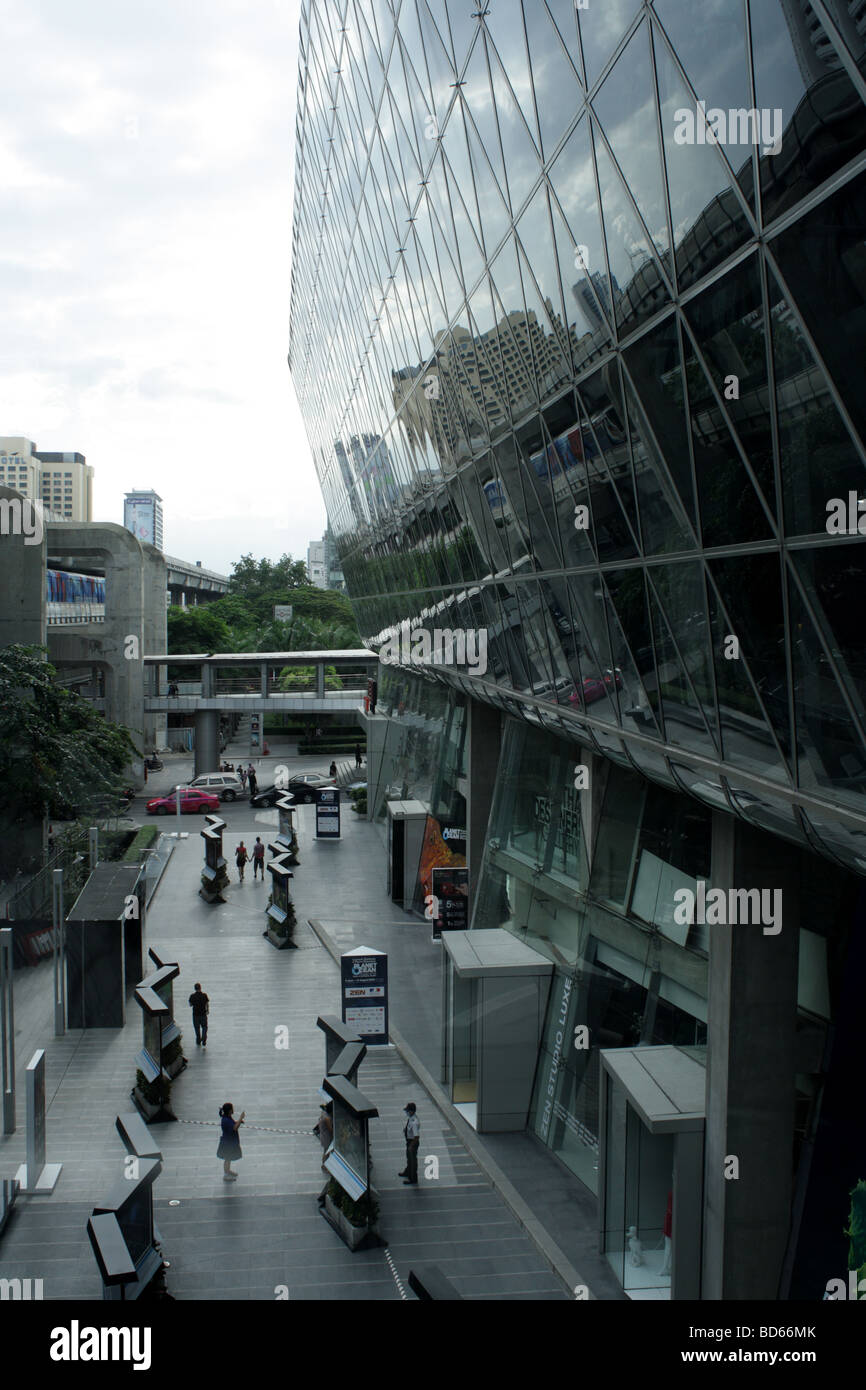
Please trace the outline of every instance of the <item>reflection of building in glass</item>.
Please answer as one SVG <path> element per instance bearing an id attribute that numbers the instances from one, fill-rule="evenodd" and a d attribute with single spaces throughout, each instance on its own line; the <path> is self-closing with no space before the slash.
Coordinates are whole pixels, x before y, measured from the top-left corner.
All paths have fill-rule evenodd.
<path id="1" fill-rule="evenodd" d="M 362 634 L 372 644 L 399 622 L 487 632 L 488 671 L 382 669 L 376 711 L 389 722 L 369 769 L 370 801 L 383 828 L 389 799 L 419 799 L 438 820 L 467 826 L 472 929 L 506 927 L 555 963 L 528 1127 L 595 1191 L 601 1144 L 608 1146 L 603 1249 L 630 1294 L 641 1291 L 626 1267 L 630 1240 L 663 1250 L 672 1192 L 673 1269 L 655 1289 L 677 1287 L 677 1220 L 702 1231 L 695 1297 L 822 1297 L 826 1270 L 845 1255 L 824 1217 L 831 1188 L 844 1204 L 866 1147 L 866 1117 L 844 1100 L 866 1075 L 830 1038 L 852 1038 L 866 971 L 859 915 L 866 864 L 866 647 L 859 620 L 866 588 L 860 536 L 827 533 L 828 502 L 864 494 L 866 265 L 866 108 L 850 72 L 865 69 L 866 4 L 827 3 L 832 35 L 806 0 L 718 3 L 696 29 L 685 7 L 660 2 L 599 25 L 569 5 L 486 6 L 439 34 L 432 7 L 419 30 L 406 4 L 378 37 L 401 61 L 388 66 L 380 129 L 344 73 L 363 61 L 383 95 L 381 62 L 317 0 L 305 0 L 300 27 L 304 73 L 331 47 L 341 70 L 326 93 L 307 82 L 301 102 L 290 362 L 319 468 L 329 518 Z M 652 1063 L 659 1081 L 683 1054 L 706 1073 L 699 1208 L 686 1218 L 670 1183 L 675 1141 L 658 1146 L 601 1051 L 671 1048 Z M 697 101 L 725 110 L 782 110 L 781 150 L 675 142 L 676 111 Z M 699 885 L 783 891 L 784 925 L 779 933 L 674 917 L 675 894 Z M 724 1154 L 749 1164 L 750 1184 L 724 1184 Z M 586 1025 L 591 1045 L 562 1052 L 556 1035 Z M 387 482 L 364 481 L 369 458 L 387 451 Z M 632 1195 L 635 1154 L 655 1186 Z M 439 139 L 424 139 L 424 113 L 436 113 Z M 372 440 L 355 453 L 332 439 Z"/>

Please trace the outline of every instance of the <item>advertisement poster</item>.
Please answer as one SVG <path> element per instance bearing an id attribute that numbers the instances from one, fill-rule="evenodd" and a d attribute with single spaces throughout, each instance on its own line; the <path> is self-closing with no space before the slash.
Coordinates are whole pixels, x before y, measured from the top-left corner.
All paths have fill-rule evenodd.
<path id="1" fill-rule="evenodd" d="M 363 946 L 341 956 L 341 1002 L 343 1023 L 352 1029 L 366 1046 L 389 1043 L 388 1028 L 387 970 L 388 962 L 387 954 Z"/>
<path id="2" fill-rule="evenodd" d="M 466 827 L 450 823 L 440 823 L 434 816 L 427 815 L 419 866 L 416 905 L 422 912 L 427 906 L 428 896 L 437 894 L 433 884 L 433 869 L 466 869 Z M 434 938 L 438 935 L 434 929 Z"/>
<path id="3" fill-rule="evenodd" d="M 334 1149 L 366 1189 L 368 1183 L 367 1164 L 367 1150 L 363 1122 L 335 1097 L 333 1104 L 334 1140 Z"/>
<path id="4" fill-rule="evenodd" d="M 432 895 L 438 903 L 439 913 L 432 920 L 433 938 L 438 939 L 445 930 L 467 930 L 469 925 L 468 898 L 468 867 L 435 867 L 432 871 Z"/>

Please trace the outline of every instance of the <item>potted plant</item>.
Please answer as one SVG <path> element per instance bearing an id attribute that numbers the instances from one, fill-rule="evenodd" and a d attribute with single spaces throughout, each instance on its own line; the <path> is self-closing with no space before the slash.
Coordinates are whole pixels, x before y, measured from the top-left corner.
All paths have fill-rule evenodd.
<path id="1" fill-rule="evenodd" d="M 171 1080 L 165 1071 L 150 1083 L 141 1070 L 136 1070 L 136 1084 L 131 1094 L 133 1101 L 147 1124 L 177 1120 L 170 1107 L 171 1087 Z"/>
<path id="2" fill-rule="evenodd" d="M 379 1202 L 371 1187 L 356 1201 L 332 1177 L 326 1189 L 324 1213 L 331 1224 L 352 1251 L 378 1241 Z"/>
<path id="3" fill-rule="evenodd" d="M 163 1050 L 162 1060 L 164 1069 L 172 1081 L 186 1066 L 188 1062 L 182 1051 L 182 1036 L 180 1032 Z"/>
<path id="4" fill-rule="evenodd" d="M 296 944 L 292 939 L 297 920 L 293 904 L 290 899 L 287 905 L 285 919 L 281 922 L 276 921 L 269 913 L 268 918 L 268 925 L 263 935 L 278 949 L 297 949 Z M 268 899 L 268 910 L 273 906 L 273 892 Z"/>

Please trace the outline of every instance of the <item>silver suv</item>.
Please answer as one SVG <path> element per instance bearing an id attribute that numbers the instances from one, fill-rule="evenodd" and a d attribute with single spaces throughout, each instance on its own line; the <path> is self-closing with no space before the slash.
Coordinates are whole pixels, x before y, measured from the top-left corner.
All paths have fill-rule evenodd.
<path id="1" fill-rule="evenodd" d="M 201 775 L 190 783 L 190 787 L 203 789 L 219 797 L 221 801 L 230 802 L 244 796 L 244 789 L 240 778 L 234 773 L 220 772 Z"/>

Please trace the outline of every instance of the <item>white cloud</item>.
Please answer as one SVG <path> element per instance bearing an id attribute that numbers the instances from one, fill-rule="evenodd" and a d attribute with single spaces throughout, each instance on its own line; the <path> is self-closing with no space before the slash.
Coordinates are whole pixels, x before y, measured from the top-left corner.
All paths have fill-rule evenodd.
<path id="1" fill-rule="evenodd" d="M 120 521 L 123 492 L 134 486 L 153 486 L 165 499 L 167 547 L 218 569 L 249 550 L 302 555 L 324 526 L 324 509 L 287 368 L 298 4 L 257 5 L 255 12 L 237 0 L 150 0 L 119 6 L 112 0 L 43 0 L 38 9 L 0 0 L 4 80 L 0 87 L 0 176 L 4 231 L 0 278 L 5 330 L 0 341 L 0 399 L 14 405 L 16 419 L 0 418 L 0 432 L 22 432 L 42 449 L 79 449 L 95 467 L 96 517 Z"/>

